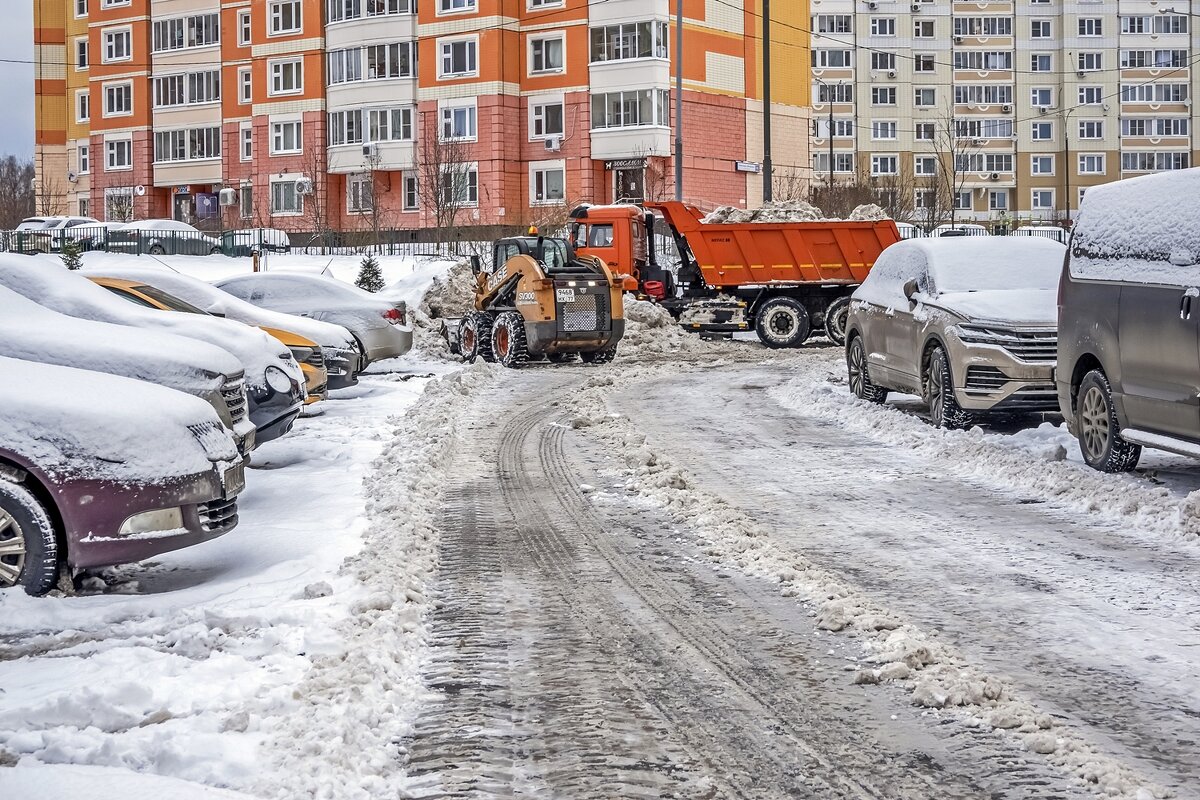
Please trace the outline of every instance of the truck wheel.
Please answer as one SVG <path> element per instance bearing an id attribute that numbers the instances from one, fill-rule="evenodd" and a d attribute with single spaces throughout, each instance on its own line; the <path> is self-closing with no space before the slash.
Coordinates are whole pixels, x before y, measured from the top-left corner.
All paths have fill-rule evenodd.
<path id="1" fill-rule="evenodd" d="M 463 358 L 469 363 L 473 363 L 480 358 L 487 362 L 494 362 L 495 358 L 492 344 L 493 328 L 494 321 L 490 314 L 483 312 L 474 312 L 462 322 L 461 342 Z"/>
<path id="2" fill-rule="evenodd" d="M 764 303 L 757 316 L 756 331 L 761 343 L 772 349 L 800 347 L 808 337 L 811 331 L 811 322 L 808 312 L 800 302 L 788 297 L 776 297 Z"/>
<path id="3" fill-rule="evenodd" d="M 869 376 L 865 351 L 861 336 L 855 336 L 850 342 L 847 348 L 847 357 L 848 377 L 851 391 L 857 397 L 874 403 L 881 404 L 887 399 L 888 390 L 873 383 Z"/>
<path id="4" fill-rule="evenodd" d="M 836 345 L 841 346 L 845 345 L 850 297 L 846 296 L 836 299 L 830 304 L 825 313 L 824 329 L 829 340 Z"/>
<path id="5" fill-rule="evenodd" d="M 516 369 L 528 362 L 528 349 L 524 319 L 517 312 L 505 312 L 499 315 L 493 328 L 492 343 L 497 361 L 506 367 Z"/>
<path id="6" fill-rule="evenodd" d="M 1076 427 L 1081 452 L 1086 463 L 1096 470 L 1113 473 L 1132 471 L 1140 458 L 1142 448 L 1121 438 L 1119 425 L 1113 404 L 1110 384 L 1102 371 L 1094 369 L 1085 375 L 1079 387 L 1076 415 Z"/>
<path id="7" fill-rule="evenodd" d="M 41 503 L 22 486 L 0 479 L 0 587 L 21 586 L 29 595 L 40 596 L 53 588 L 57 577 L 58 547 L 54 527 Z"/>
<path id="8" fill-rule="evenodd" d="M 960 407 L 955 397 L 952 376 L 948 359 L 944 349 L 939 346 L 931 350 L 929 372 L 927 380 L 931 418 L 936 427 L 947 429 L 963 429 L 969 427 L 972 421 L 972 415 Z"/>
<path id="9" fill-rule="evenodd" d="M 580 357 L 584 363 L 598 365 L 607 364 L 613 361 L 617 352 L 617 346 L 614 345 L 599 351 L 581 352 Z"/>

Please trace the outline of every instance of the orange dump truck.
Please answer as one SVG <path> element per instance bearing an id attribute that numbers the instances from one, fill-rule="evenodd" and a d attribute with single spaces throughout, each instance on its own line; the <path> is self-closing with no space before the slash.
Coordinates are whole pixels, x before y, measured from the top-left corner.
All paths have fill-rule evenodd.
<path id="1" fill-rule="evenodd" d="M 699 208 L 677 202 L 612 206 L 582 206 L 572 211 L 571 237 L 578 253 L 599 257 L 615 272 L 635 276 L 641 292 L 669 309 L 683 326 L 702 332 L 725 334 L 753 328 L 767 347 L 800 347 L 814 329 L 823 328 L 832 341 L 843 344 L 849 296 L 865 277 L 884 248 L 902 239 L 893 220 L 742 223 L 706 223 Z M 681 258 L 678 267 L 657 264 L 652 239 L 658 215 L 666 222 Z"/>

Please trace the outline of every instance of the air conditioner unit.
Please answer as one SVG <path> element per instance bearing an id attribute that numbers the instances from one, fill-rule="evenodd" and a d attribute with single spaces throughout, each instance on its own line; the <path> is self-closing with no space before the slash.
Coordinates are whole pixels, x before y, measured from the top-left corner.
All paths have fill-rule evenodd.
<path id="1" fill-rule="evenodd" d="M 560 152 L 562 145 L 561 137 L 553 136 L 545 139 L 544 142 L 544 147 L 547 152 Z"/>
<path id="2" fill-rule="evenodd" d="M 878 7 L 878 3 L 872 0 L 866 3 L 868 10 L 876 10 Z"/>
<path id="3" fill-rule="evenodd" d="M 956 44 L 961 44 L 963 41 L 963 37 L 958 35 L 957 35 L 953 37 L 953 39 Z"/>
<path id="4" fill-rule="evenodd" d="M 147 191 L 146 187 L 143 185 L 138 185 L 134 187 L 134 193 L 139 196 L 144 196 Z"/>
<path id="5" fill-rule="evenodd" d="M 993 181 L 997 181 L 1000 177 L 998 173 L 993 172 L 989 175 L 989 179 Z"/>
<path id="6" fill-rule="evenodd" d="M 78 182 L 79 178 L 78 174 L 74 172 L 68 172 L 66 176 L 67 181 L 73 184 Z"/>
<path id="7" fill-rule="evenodd" d="M 1002 112 L 1004 113 L 1008 113 L 1012 111 L 1012 106 L 1008 104 L 1004 104 L 1003 106 L 1002 104 Z"/>
<path id="8" fill-rule="evenodd" d="M 233 206 L 238 205 L 238 194 L 236 190 L 232 188 L 222 188 L 219 193 L 219 204 L 224 207 Z"/>
<path id="9" fill-rule="evenodd" d="M 1086 71 L 1082 70 L 1078 70 L 1077 72 L 1077 76 L 1081 78 L 1086 76 Z"/>
<path id="10" fill-rule="evenodd" d="M 979 147 L 985 145 L 985 140 L 977 138 L 973 140 L 973 146 Z"/>
<path id="11" fill-rule="evenodd" d="M 312 194 L 314 186 L 312 180 L 307 178 L 302 178 L 296 181 L 295 190 L 298 195 L 307 195 Z"/>
<path id="12" fill-rule="evenodd" d="M 1045 106 L 1040 106 L 1039 109 L 1039 113 L 1043 115 L 1047 114 L 1049 110 L 1049 107 Z"/>
<path id="13" fill-rule="evenodd" d="M 914 12 L 918 12 L 921 8 L 921 4 L 919 3 L 913 3 L 911 6 L 911 10 Z"/>
<path id="14" fill-rule="evenodd" d="M 373 158 L 378 155 L 378 146 L 373 143 L 367 143 L 362 146 L 362 150 L 364 157 Z"/>
<path id="15" fill-rule="evenodd" d="M 897 72 L 894 70 L 889 70 L 887 74 L 889 78 L 894 79 L 897 77 Z"/>

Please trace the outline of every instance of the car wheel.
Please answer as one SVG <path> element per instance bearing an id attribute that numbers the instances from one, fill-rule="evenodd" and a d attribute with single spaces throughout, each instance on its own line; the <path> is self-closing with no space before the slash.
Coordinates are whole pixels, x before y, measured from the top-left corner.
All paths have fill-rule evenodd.
<path id="1" fill-rule="evenodd" d="M 155 244 L 148 248 L 147 252 L 151 255 L 165 255 L 165 248 L 160 244 Z"/>
<path id="2" fill-rule="evenodd" d="M 811 333 L 811 322 L 808 312 L 800 302 L 788 297 L 777 297 L 766 302 L 758 313 L 756 321 L 756 331 L 761 342 L 769 348 L 793 348 L 800 347 Z"/>
<path id="3" fill-rule="evenodd" d="M 885 402 L 889 391 L 874 384 L 871 380 L 868 372 L 864 346 L 861 336 L 855 336 L 850 340 L 846 353 L 849 385 L 852 392 L 856 397 L 878 404 Z"/>
<path id="4" fill-rule="evenodd" d="M 42 504 L 22 486 L 0 479 L 0 587 L 21 586 L 28 594 L 36 596 L 44 594 L 54 586 L 57 577 L 58 561 L 58 546 L 54 528 Z"/>
<path id="5" fill-rule="evenodd" d="M 495 362 L 495 357 L 492 343 L 493 331 L 493 321 L 492 316 L 484 312 L 475 312 L 465 319 L 462 324 L 461 339 L 461 348 L 464 359 L 470 364 L 481 358 L 488 362 Z"/>
<path id="6" fill-rule="evenodd" d="M 579 356 L 585 364 L 599 365 L 611 363 L 614 360 L 617 353 L 617 346 L 613 345 L 602 350 L 587 352 L 581 352 Z"/>
<path id="7" fill-rule="evenodd" d="M 212 246 L 209 251 L 209 255 L 217 255 L 222 253 L 222 250 L 220 246 Z"/>
<path id="8" fill-rule="evenodd" d="M 496 360 L 505 367 L 516 369 L 528 362 L 528 351 L 525 324 L 521 315 L 515 312 L 504 312 L 497 319 L 493 329 L 492 344 Z"/>
<path id="9" fill-rule="evenodd" d="M 1076 414 L 1076 428 L 1082 456 L 1089 466 L 1099 471 L 1112 473 L 1132 471 L 1136 467 L 1141 454 L 1142 446 L 1125 441 L 1120 435 L 1120 429 L 1112 399 L 1111 385 L 1101 370 L 1092 370 L 1085 375 L 1079 387 Z"/>
<path id="10" fill-rule="evenodd" d="M 830 341 L 839 346 L 844 346 L 846 339 L 846 332 L 850 302 L 850 297 L 841 297 L 834 300 L 826 310 L 824 326 L 825 332 Z"/>
<path id="11" fill-rule="evenodd" d="M 929 406 L 932 421 L 936 427 L 947 429 L 962 429 L 970 426 L 972 421 L 971 414 L 960 407 L 955 397 L 951 370 L 945 350 L 937 345 L 930 353 L 929 364 L 929 372 L 924 382 L 928 386 Z"/>

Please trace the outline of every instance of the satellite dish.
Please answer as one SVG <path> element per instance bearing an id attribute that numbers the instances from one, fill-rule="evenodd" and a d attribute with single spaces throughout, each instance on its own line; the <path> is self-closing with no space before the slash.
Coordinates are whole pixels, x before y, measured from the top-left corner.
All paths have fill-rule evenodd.
<path id="1" fill-rule="evenodd" d="M 143 185 L 138 185 L 134 187 L 134 193 L 139 196 L 144 196 L 146 193 L 146 187 Z"/>

